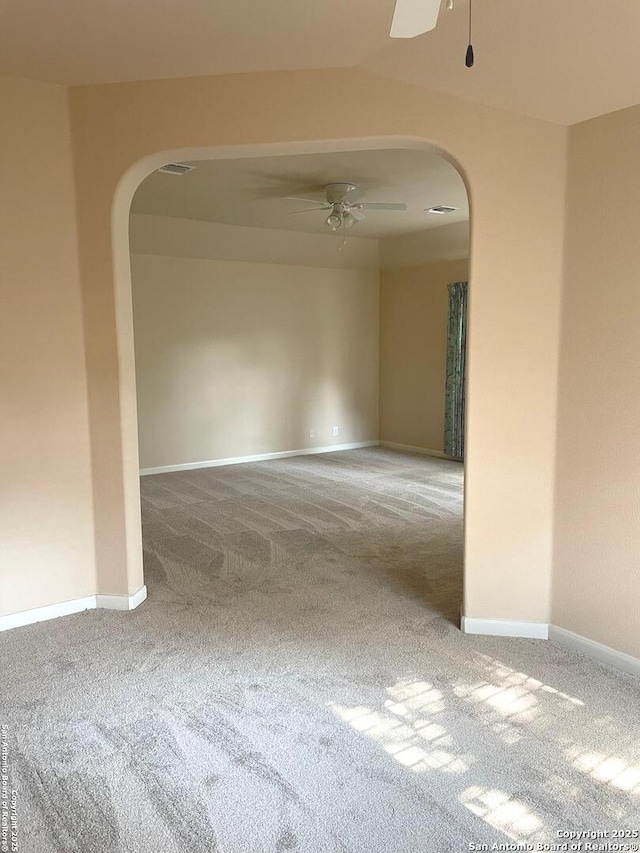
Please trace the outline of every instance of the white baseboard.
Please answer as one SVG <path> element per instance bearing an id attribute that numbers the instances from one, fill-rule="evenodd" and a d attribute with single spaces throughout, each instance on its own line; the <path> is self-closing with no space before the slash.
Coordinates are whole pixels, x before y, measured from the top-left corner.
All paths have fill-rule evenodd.
<path id="1" fill-rule="evenodd" d="M 32 609 L 0 617 L 0 632 L 14 628 L 78 613 L 86 610 L 99 608 L 104 609 L 131 610 L 135 608 L 145 600 L 147 596 L 146 586 L 142 586 L 136 593 L 129 596 L 125 595 L 108 595 L 100 594 Z"/>
<path id="2" fill-rule="evenodd" d="M 318 454 L 378 446 L 378 440 L 366 441 L 318 447 L 253 455 L 212 460 L 141 469 L 139 473 L 144 476 L 162 473 L 166 473 L 240 464 L 250 462 L 265 461 L 298 456 Z"/>
<path id="3" fill-rule="evenodd" d="M 617 651 L 605 645 L 554 625 L 549 625 L 549 639 L 556 644 L 564 648 L 582 653 L 600 662 L 633 676 L 640 678 L 640 659 L 631 656 L 623 652 Z"/>
<path id="4" fill-rule="evenodd" d="M 385 448 L 404 452 L 425 455 L 445 459 L 452 461 L 459 461 L 453 457 L 444 453 L 444 452 L 428 448 L 407 445 L 394 442 L 384 441 L 380 441 L 379 445 Z"/>
<path id="5" fill-rule="evenodd" d="M 539 639 L 547 639 L 559 646 L 569 650 L 579 652 L 599 662 L 630 675 L 640 678 L 640 659 L 616 650 L 598 642 L 551 624 L 522 621 L 474 618 L 461 615 L 461 629 L 463 633 L 490 636 Z"/>
<path id="6" fill-rule="evenodd" d="M 96 595 L 86 597 L 11 614 L 0 617 L 0 631 L 6 630 L 77 613 L 89 609 L 94 609 L 96 605 Z"/>
<path id="7" fill-rule="evenodd" d="M 461 614 L 461 629 L 463 633 L 481 635 L 537 639 L 548 639 L 549 633 L 549 625 L 545 623 L 512 620 L 490 619 L 467 617 Z"/>
<path id="8" fill-rule="evenodd" d="M 137 592 L 131 595 L 118 595 L 100 594 L 96 595 L 97 608 L 127 611 L 137 608 L 147 597 L 147 589 L 144 584 Z"/>

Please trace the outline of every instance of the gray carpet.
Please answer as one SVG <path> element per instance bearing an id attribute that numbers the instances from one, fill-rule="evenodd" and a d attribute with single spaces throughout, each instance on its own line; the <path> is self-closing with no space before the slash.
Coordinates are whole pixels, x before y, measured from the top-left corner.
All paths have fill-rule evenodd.
<path id="1" fill-rule="evenodd" d="M 454 624 L 461 599 L 461 467 L 455 463 L 394 453 L 377 448 L 144 478 L 142 482 L 147 602 L 132 614 L 93 611 L 0 634 L 3 681 L 0 721 L 7 724 L 11 786 L 16 788 L 20 850 L 30 853 L 260 853 L 264 851 L 419 853 L 468 850 L 471 843 L 558 841 L 556 832 L 640 828 L 640 687 L 636 681 L 545 642 L 463 636 Z"/>

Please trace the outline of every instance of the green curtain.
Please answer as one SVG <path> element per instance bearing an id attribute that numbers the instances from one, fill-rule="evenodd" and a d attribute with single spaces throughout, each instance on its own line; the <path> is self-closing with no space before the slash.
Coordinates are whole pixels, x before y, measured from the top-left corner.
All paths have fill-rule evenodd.
<path id="1" fill-rule="evenodd" d="M 444 450 L 446 455 L 462 461 L 464 456 L 465 399 L 466 393 L 466 341 L 468 282 L 458 282 L 448 285 L 449 301 L 448 335 L 446 368 Z"/>

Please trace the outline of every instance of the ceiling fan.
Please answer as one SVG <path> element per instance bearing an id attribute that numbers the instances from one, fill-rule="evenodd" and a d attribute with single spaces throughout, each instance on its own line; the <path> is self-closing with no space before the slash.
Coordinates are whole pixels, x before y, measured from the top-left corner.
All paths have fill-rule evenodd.
<path id="1" fill-rule="evenodd" d="M 436 27 L 442 0 L 396 0 L 390 33 L 391 38 L 412 38 L 430 31 Z M 468 45 L 464 62 L 469 69 L 474 65 L 474 55 L 471 36 L 471 22 L 472 0 L 469 0 L 469 32 Z M 453 7 L 453 0 L 446 0 L 446 5 L 450 11 Z"/>
<path id="2" fill-rule="evenodd" d="M 366 219 L 365 210 L 405 211 L 408 207 L 404 203 L 364 202 L 359 201 L 360 194 L 356 185 L 350 182 L 336 182 L 327 184 L 324 188 L 326 201 L 313 207 L 291 212 L 287 216 L 316 211 L 323 211 L 328 213 L 324 223 L 333 231 L 337 231 L 342 227 L 351 227 L 357 222 Z M 311 199 L 289 196 L 288 200 L 302 201 L 308 203 Z"/>

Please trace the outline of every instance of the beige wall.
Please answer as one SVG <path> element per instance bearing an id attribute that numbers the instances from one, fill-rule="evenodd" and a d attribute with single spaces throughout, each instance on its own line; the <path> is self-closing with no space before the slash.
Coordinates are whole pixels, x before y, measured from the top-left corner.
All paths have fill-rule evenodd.
<path id="1" fill-rule="evenodd" d="M 570 131 L 570 161 L 567 218 L 566 274 L 560 367 L 555 554 L 552 619 L 555 624 L 636 656 L 640 656 L 638 617 L 640 610 L 640 388 L 638 376 L 640 361 L 640 212 L 637 187 L 640 176 L 640 108 L 636 107 L 575 126 Z"/>
<path id="2" fill-rule="evenodd" d="M 86 378 L 83 342 L 81 296 L 78 270 L 70 130 L 66 89 L 58 86 L 0 77 L 0 103 L 2 110 L 0 137 L 0 386 L 0 616 L 96 593 Z"/>
<path id="3" fill-rule="evenodd" d="M 380 240 L 380 261 L 382 269 L 394 269 L 406 267 L 415 267 L 442 261 L 468 260 L 470 253 L 470 232 L 469 221 L 447 224 L 421 231 L 386 237 Z"/>
<path id="4" fill-rule="evenodd" d="M 73 88 L 70 94 L 86 363 L 83 359 L 72 247 L 74 224 L 61 91 L 50 87 L 36 106 L 25 92 L 4 99 L 19 115 L 16 126 L 3 122 L 5 163 L 18 201 L 28 196 L 34 174 L 33 198 L 41 202 L 27 210 L 12 203 L 3 234 L 9 255 L 9 300 L 20 308 L 27 327 L 44 354 L 36 366 L 22 334 L 8 338 L 12 383 L 21 375 L 17 407 L 33 407 L 20 430 L 31 437 L 12 434 L 18 456 L 6 475 L 10 492 L 23 495 L 12 510 L 10 539 L 17 554 L 16 603 L 29 607 L 33 599 L 19 590 L 38 589 L 35 598 L 53 600 L 79 593 L 78 579 L 94 533 L 97 591 L 132 594 L 142 584 L 135 377 L 127 227 L 129 204 L 136 186 L 148 172 L 170 159 L 361 147 L 434 146 L 461 164 L 471 193 L 472 235 L 465 536 L 466 570 L 465 609 L 468 616 L 539 620 L 548 619 L 552 548 L 559 319 L 564 231 L 566 129 L 350 69 L 191 78 Z M 86 427 L 83 396 L 85 362 L 91 449 L 92 501 L 87 500 Z M 51 494 L 34 508 L 40 515 L 35 532 L 32 493 L 50 483 Z M 45 231 L 34 252 L 24 249 L 26 238 Z M 33 151 L 28 170 L 15 170 L 15 161 Z M 42 575 L 49 577 L 54 566 L 56 586 L 41 586 Z M 46 507 L 56 521 L 41 521 Z M 37 280 L 37 296 L 26 287 Z M 43 568 L 45 539 L 49 555 Z"/>
<path id="5" fill-rule="evenodd" d="M 170 159 L 242 155 L 273 153 L 268 144 L 280 145 L 279 151 L 429 145 L 445 151 L 462 165 L 471 194 L 472 232 L 468 407 L 469 446 L 466 469 L 465 553 L 466 559 L 465 609 L 468 616 L 548 621 L 551 572 L 558 348 L 564 229 L 566 129 L 385 79 L 353 69 L 252 74 L 82 87 L 71 89 L 81 272 L 84 287 L 96 526 L 96 554 L 99 583 L 118 591 L 135 590 L 142 580 L 135 391 L 127 232 L 128 208 L 135 187 L 149 171 Z"/>
<path id="6" fill-rule="evenodd" d="M 443 452 L 444 446 L 444 403 L 448 310 L 448 283 L 468 280 L 469 266 L 468 260 L 428 264 L 423 266 L 381 271 L 380 318 L 380 440 Z"/>
<path id="7" fill-rule="evenodd" d="M 378 367 L 379 277 L 377 270 L 344 270 L 276 264 L 223 261 L 134 254 L 132 268 L 139 427 L 140 465 L 145 469 L 274 452 L 378 440 Z M 337 438 L 331 433 L 334 424 L 340 430 Z"/>

